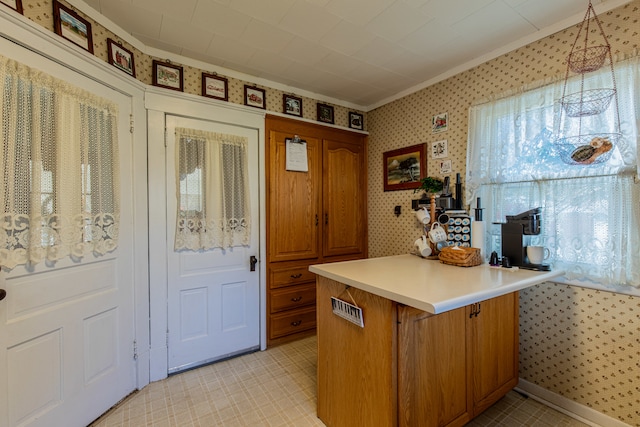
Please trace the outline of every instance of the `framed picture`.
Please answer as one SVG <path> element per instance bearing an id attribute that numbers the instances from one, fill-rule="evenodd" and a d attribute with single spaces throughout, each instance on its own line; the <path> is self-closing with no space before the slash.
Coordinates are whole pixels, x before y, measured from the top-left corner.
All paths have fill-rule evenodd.
<path id="1" fill-rule="evenodd" d="M 17 11 L 17 12 L 22 14 L 23 12 L 22 4 L 22 0 L 0 0 L 0 4 L 3 4 Z"/>
<path id="2" fill-rule="evenodd" d="M 362 130 L 363 130 L 363 115 L 355 112 L 349 112 L 349 127 L 353 129 Z"/>
<path id="3" fill-rule="evenodd" d="M 225 101 L 228 101 L 228 79 L 224 77 L 220 76 L 216 74 L 209 74 L 202 72 L 202 96 L 208 97 Z"/>
<path id="4" fill-rule="evenodd" d="M 432 117 L 432 133 L 436 133 L 445 132 L 448 130 L 448 113 L 442 113 L 436 115 Z"/>
<path id="5" fill-rule="evenodd" d="M 120 44 L 109 38 L 107 38 L 108 54 L 108 59 L 110 64 L 130 75 L 135 77 L 135 70 L 134 57 L 132 52 L 125 48 Z"/>
<path id="6" fill-rule="evenodd" d="M 334 124 L 334 110 L 333 106 L 328 105 L 319 103 L 317 105 L 317 120 L 324 123 Z"/>
<path id="7" fill-rule="evenodd" d="M 415 189 L 421 187 L 421 179 L 427 176 L 425 144 L 420 144 L 412 146 L 394 150 L 383 153 L 384 181 L 384 191 L 390 191 L 411 189 Z"/>
<path id="8" fill-rule="evenodd" d="M 53 3 L 54 25 L 56 33 L 66 39 L 92 53 L 93 53 L 93 45 L 91 24 L 69 8 L 54 0 Z"/>
<path id="9" fill-rule="evenodd" d="M 183 68 L 184 67 L 154 60 L 153 61 L 153 70 L 152 83 L 153 85 L 179 91 L 183 91 Z"/>
<path id="10" fill-rule="evenodd" d="M 440 140 L 442 141 L 437 141 L 432 143 L 432 148 L 431 150 L 432 158 L 436 159 L 440 158 L 444 158 L 448 157 L 448 145 L 447 140 Z"/>
<path id="11" fill-rule="evenodd" d="M 295 116 L 302 117 L 302 99 L 292 95 L 284 94 L 283 97 L 283 113 L 293 115 Z"/>
<path id="12" fill-rule="evenodd" d="M 452 162 L 449 158 L 449 160 L 445 160 L 440 162 L 440 173 L 444 175 L 445 175 L 452 172 Z"/>
<path id="13" fill-rule="evenodd" d="M 266 95 L 265 90 L 261 89 L 257 87 L 253 86 L 244 85 L 244 91 L 245 99 L 244 103 L 245 105 L 257 108 L 265 109 L 266 105 L 265 101 Z"/>

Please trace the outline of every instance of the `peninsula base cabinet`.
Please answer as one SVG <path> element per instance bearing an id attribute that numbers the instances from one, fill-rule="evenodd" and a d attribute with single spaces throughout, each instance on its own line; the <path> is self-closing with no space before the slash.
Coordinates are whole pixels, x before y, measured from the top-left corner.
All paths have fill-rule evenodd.
<path id="1" fill-rule="evenodd" d="M 344 284 L 319 276 L 317 281 L 318 351 L 318 416 L 329 427 L 360 425 L 393 426 L 462 426 L 488 408 L 516 385 L 518 380 L 518 292 L 512 293 L 435 315 L 351 287 L 348 292 L 363 311 L 364 329 L 332 314 L 331 296 L 350 301 Z"/>

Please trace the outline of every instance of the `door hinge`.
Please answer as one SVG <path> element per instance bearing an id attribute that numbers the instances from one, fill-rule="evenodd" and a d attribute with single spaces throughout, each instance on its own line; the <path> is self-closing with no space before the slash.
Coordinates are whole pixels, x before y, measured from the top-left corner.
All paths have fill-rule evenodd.
<path id="1" fill-rule="evenodd" d="M 130 114 L 130 133 L 134 134 L 134 121 L 133 114 Z"/>
<path id="2" fill-rule="evenodd" d="M 167 144 L 167 129 L 165 126 L 164 135 L 164 145 L 166 149 L 168 145 Z"/>
<path id="3" fill-rule="evenodd" d="M 135 339 L 133 342 L 133 359 L 136 360 L 137 360 L 138 356 L 137 349 L 137 342 Z"/>

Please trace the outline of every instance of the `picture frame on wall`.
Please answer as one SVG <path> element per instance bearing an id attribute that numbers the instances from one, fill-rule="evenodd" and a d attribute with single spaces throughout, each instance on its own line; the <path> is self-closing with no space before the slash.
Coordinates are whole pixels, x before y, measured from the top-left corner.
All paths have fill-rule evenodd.
<path id="1" fill-rule="evenodd" d="M 448 113 L 444 112 L 446 113 L 442 113 L 432 116 L 432 133 L 437 133 L 446 132 L 448 129 Z"/>
<path id="2" fill-rule="evenodd" d="M 0 0 L 0 3 L 5 5 L 16 11 L 21 14 L 23 14 L 22 0 Z"/>
<path id="3" fill-rule="evenodd" d="M 266 100 L 265 102 L 266 94 L 266 90 L 262 89 L 255 86 L 244 85 L 244 104 L 255 108 L 266 109 Z"/>
<path id="4" fill-rule="evenodd" d="M 228 79 L 224 77 L 213 74 L 206 73 L 202 72 L 202 96 L 216 99 L 226 101 L 228 101 Z"/>
<path id="5" fill-rule="evenodd" d="M 132 52 L 110 38 L 107 38 L 108 56 L 108 62 L 115 67 L 135 78 L 135 65 L 134 56 Z"/>
<path id="6" fill-rule="evenodd" d="M 349 127 L 353 129 L 359 130 L 363 130 L 363 115 L 355 112 L 349 112 Z"/>
<path id="7" fill-rule="evenodd" d="M 83 48 L 93 54 L 93 44 L 91 24 L 71 9 L 65 6 L 56 0 L 53 3 L 54 27 L 56 34 Z"/>
<path id="8" fill-rule="evenodd" d="M 431 152 L 432 158 L 436 159 L 440 158 L 444 158 L 448 157 L 448 144 L 447 140 L 440 140 L 442 141 L 437 141 L 432 143 L 431 146 Z"/>
<path id="9" fill-rule="evenodd" d="M 303 113 L 302 104 L 302 99 L 298 97 L 288 94 L 283 94 L 283 112 L 286 114 L 293 115 L 298 117 L 302 117 Z"/>
<path id="10" fill-rule="evenodd" d="M 178 65 L 171 64 L 167 62 L 162 62 L 157 60 L 153 60 L 152 83 L 155 87 L 156 86 L 183 92 L 183 67 Z"/>
<path id="11" fill-rule="evenodd" d="M 383 161 L 384 191 L 393 191 L 420 188 L 422 178 L 427 177 L 427 167 L 425 143 L 389 151 L 383 153 Z"/>
<path id="12" fill-rule="evenodd" d="M 334 124 L 334 107 L 326 104 L 318 103 L 317 106 L 317 121 L 330 124 Z"/>

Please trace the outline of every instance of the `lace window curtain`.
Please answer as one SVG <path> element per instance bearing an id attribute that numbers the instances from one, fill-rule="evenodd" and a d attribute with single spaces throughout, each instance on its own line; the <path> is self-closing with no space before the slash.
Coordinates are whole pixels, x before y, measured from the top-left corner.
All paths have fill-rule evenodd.
<path id="1" fill-rule="evenodd" d="M 486 208 L 485 219 L 488 223 L 505 222 L 505 216 L 522 212 L 535 207 L 542 207 L 542 232 L 540 236 L 532 236 L 533 242 L 550 248 L 552 267 L 564 269 L 569 279 L 588 280 L 611 287 L 628 286 L 640 288 L 640 186 L 635 182 L 638 171 L 640 108 L 640 59 L 636 57 L 616 64 L 615 75 L 617 84 L 622 137 L 610 160 L 604 163 L 586 166 L 567 165 L 561 159 L 553 144 L 554 134 L 558 130 L 556 101 L 562 96 L 563 81 L 470 108 L 467 158 L 466 201 L 472 205 L 477 197 L 481 197 Z M 611 105 L 606 112 L 583 122 L 583 133 L 608 132 L 615 117 Z M 585 81 L 585 89 L 609 86 L 610 70 L 606 67 L 605 71 L 590 73 Z M 501 246 L 499 226 L 493 226 L 485 246 L 500 253 Z M 576 79 L 568 93 L 578 92 L 580 82 Z"/>
<path id="2" fill-rule="evenodd" d="M 244 137 L 176 127 L 177 219 L 174 249 L 195 251 L 219 248 L 228 249 L 235 246 L 247 246 L 250 242 L 250 217 L 247 160 L 247 149 L 248 139 Z"/>
<path id="3" fill-rule="evenodd" d="M 44 260 L 53 262 L 66 257 L 81 258 L 90 253 L 102 255 L 116 248 L 118 239 L 119 199 L 117 136 L 117 106 L 111 102 L 25 65 L 0 55 L 0 162 L 2 169 L 0 200 L 3 211 L 0 229 L 0 265 L 9 268 L 24 264 L 35 264 Z"/>

